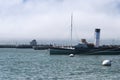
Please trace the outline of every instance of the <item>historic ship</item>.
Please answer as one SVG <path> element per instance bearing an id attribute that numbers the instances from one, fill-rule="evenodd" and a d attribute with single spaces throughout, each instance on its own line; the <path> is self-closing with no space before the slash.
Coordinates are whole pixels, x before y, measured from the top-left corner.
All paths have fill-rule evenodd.
<path id="1" fill-rule="evenodd" d="M 69 46 L 65 46 L 63 47 L 57 46 L 59 47 L 54 46 L 56 47 L 53 46 L 50 48 L 49 49 L 50 54 L 52 55 L 52 54 L 56 55 L 60 55 L 64 54 L 65 55 L 74 54 L 89 55 L 116 55 L 120 54 L 120 46 L 118 45 L 104 45 L 100 46 L 99 43 L 100 45 L 100 29 L 98 28 L 96 29 L 95 30 L 95 41 L 93 45 L 93 43 L 89 43 L 85 40 L 87 39 L 81 39 L 81 43 L 77 44 L 79 45 L 71 46 L 73 45 Z M 71 14 L 71 43 L 72 41 L 72 34 L 73 22 L 72 24 L 73 20 L 73 16 Z"/>
<path id="2" fill-rule="evenodd" d="M 57 55 L 65 55 L 74 54 L 89 55 L 116 55 L 120 54 L 120 46 L 118 45 L 104 45 L 100 46 L 99 43 L 100 45 L 100 29 L 95 29 L 95 43 L 94 44 L 90 43 L 87 42 L 86 39 L 81 39 L 81 43 L 77 44 L 79 45 L 68 47 L 63 47 L 55 48 L 57 47 L 49 49 L 51 56 L 52 54 Z"/>
<path id="3" fill-rule="evenodd" d="M 58 55 L 65 55 L 74 54 L 89 55 L 116 55 L 120 54 L 120 45 L 104 45 L 100 46 L 100 29 L 98 28 L 96 29 L 95 30 L 95 41 L 93 45 L 93 43 L 89 43 L 85 40 L 87 39 L 81 39 L 81 43 L 77 44 L 79 45 L 72 46 L 72 45 L 68 47 L 53 47 L 49 49 L 50 54 L 53 55 L 51 54 Z M 72 21 L 73 17 L 71 14 L 71 43 L 72 41 L 72 28 L 73 26 Z"/>

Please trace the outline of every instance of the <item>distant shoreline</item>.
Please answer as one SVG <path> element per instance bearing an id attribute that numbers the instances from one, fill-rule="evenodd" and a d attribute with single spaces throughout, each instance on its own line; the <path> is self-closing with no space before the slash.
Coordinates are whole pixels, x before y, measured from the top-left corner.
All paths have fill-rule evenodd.
<path id="1" fill-rule="evenodd" d="M 32 45 L 0 45 L 0 48 L 32 48 Z"/>

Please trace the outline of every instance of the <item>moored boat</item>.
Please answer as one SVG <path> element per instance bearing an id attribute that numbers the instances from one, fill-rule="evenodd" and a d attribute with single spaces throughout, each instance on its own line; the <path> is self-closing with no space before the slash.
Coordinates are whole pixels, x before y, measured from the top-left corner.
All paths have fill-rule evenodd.
<path id="1" fill-rule="evenodd" d="M 82 43 L 77 44 L 79 45 L 74 46 L 74 49 L 59 48 L 53 48 L 49 50 L 51 55 L 54 54 L 59 55 L 64 54 L 65 55 L 74 54 L 89 55 L 119 55 L 120 53 L 120 46 L 119 45 L 117 46 L 112 45 L 112 46 L 107 45 L 106 47 L 105 45 L 101 46 L 99 45 L 100 39 L 100 29 L 95 29 L 95 43 L 93 44 L 94 43 L 89 43 L 85 40 L 87 39 L 82 39 L 81 41 Z"/>
<path id="2" fill-rule="evenodd" d="M 120 48 L 118 47 L 117 49 L 116 47 L 110 48 L 104 48 L 100 47 L 102 48 L 88 48 L 74 49 L 69 49 L 59 48 L 49 49 L 50 55 L 67 55 L 72 54 L 85 55 L 119 55 L 120 53 Z"/>

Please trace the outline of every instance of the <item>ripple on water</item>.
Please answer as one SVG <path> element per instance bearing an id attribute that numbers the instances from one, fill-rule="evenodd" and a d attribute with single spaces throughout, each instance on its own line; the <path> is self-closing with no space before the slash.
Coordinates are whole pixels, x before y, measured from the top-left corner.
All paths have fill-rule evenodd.
<path id="1" fill-rule="evenodd" d="M 72 57 L 72 58 L 66 55 L 50 55 L 46 52 L 48 51 L 37 51 L 24 49 L 26 50 L 20 49 L 0 49 L 0 80 L 119 80 L 120 78 L 120 74 L 119 76 L 120 70 L 120 66 L 119 61 L 120 61 L 119 57 L 120 57 L 119 55 L 115 56 L 81 56 L 77 55 L 74 57 Z M 101 66 L 101 62 L 105 59 L 109 59 L 113 62 L 111 67 L 107 67 Z"/>

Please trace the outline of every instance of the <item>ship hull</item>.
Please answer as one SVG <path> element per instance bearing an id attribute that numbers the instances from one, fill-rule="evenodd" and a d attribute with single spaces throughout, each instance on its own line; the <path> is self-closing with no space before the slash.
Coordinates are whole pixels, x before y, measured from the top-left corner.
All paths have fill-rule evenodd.
<path id="1" fill-rule="evenodd" d="M 64 55 L 75 54 L 75 51 L 70 49 L 49 49 L 50 54 L 53 55 Z"/>
<path id="2" fill-rule="evenodd" d="M 72 54 L 85 55 L 120 55 L 120 49 L 94 49 L 96 48 L 92 49 L 87 48 L 89 49 L 83 49 L 77 50 L 73 49 L 75 50 L 71 49 L 62 49 L 56 48 L 58 49 L 49 49 L 50 55 L 67 55 Z"/>

